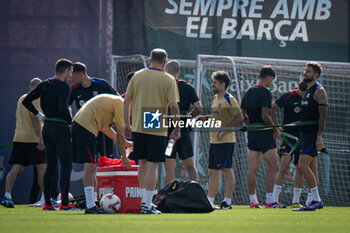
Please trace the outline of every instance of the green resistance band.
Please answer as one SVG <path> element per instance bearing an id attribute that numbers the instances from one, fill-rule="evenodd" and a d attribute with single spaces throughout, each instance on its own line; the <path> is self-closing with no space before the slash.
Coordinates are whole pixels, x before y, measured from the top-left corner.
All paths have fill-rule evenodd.
<path id="1" fill-rule="evenodd" d="M 292 148 L 291 149 L 289 153 L 289 154 L 293 154 L 293 153 L 299 145 L 300 141 L 299 143 L 299 138 L 296 137 L 290 134 L 285 132 L 281 132 L 281 137 L 282 141 L 284 141 L 288 147 Z M 286 154 L 279 152 L 278 152 L 280 155 L 285 156 Z M 294 142 L 294 144 L 292 144 L 292 142 L 288 139 L 292 139 Z"/>
<path id="2" fill-rule="evenodd" d="M 13 146 L 13 144 L 11 141 L 10 143 L 0 144 L 0 149 L 4 148 L 8 148 Z"/>
<path id="3" fill-rule="evenodd" d="M 274 128 L 280 128 L 287 127 L 300 126 L 313 125 L 318 124 L 318 121 L 306 121 L 302 122 L 298 121 L 296 122 L 295 122 L 283 125 L 267 125 L 258 123 L 252 124 L 248 126 L 244 127 L 239 130 L 244 131 L 253 131 L 268 130 Z"/>
<path id="4" fill-rule="evenodd" d="M 49 121 L 56 122 L 67 123 L 64 119 L 60 118 L 52 117 L 51 118 L 47 117 L 46 120 Z"/>

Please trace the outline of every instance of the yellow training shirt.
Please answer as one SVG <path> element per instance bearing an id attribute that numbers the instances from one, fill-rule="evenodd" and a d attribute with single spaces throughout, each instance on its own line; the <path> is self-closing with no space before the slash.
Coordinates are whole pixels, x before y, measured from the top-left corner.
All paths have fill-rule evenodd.
<path id="1" fill-rule="evenodd" d="M 179 102 L 179 96 L 177 84 L 175 78 L 169 74 L 161 70 L 153 68 L 145 68 L 135 73 L 128 86 L 126 95 L 132 98 L 133 103 L 132 106 L 132 131 L 135 132 L 161 136 L 167 136 L 168 129 L 163 127 L 163 116 L 168 114 L 168 107 L 170 103 L 175 103 Z M 150 125 L 156 128 L 149 128 Z"/>
<path id="2" fill-rule="evenodd" d="M 239 105 L 236 99 L 232 95 L 227 92 L 224 97 L 219 98 L 215 95 L 212 102 L 212 111 L 211 118 L 215 118 L 215 121 L 221 121 L 221 127 L 226 127 L 224 126 L 235 118 L 237 114 L 241 113 L 241 110 Z M 217 134 L 221 131 L 210 131 L 210 144 L 232 143 L 236 141 L 235 138 L 235 132 L 232 130 L 225 134 L 221 140 L 219 142 L 217 139 Z"/>
<path id="3" fill-rule="evenodd" d="M 79 124 L 97 137 L 98 136 L 98 132 L 105 128 L 107 128 L 114 124 L 118 127 L 123 128 L 124 124 L 123 117 L 123 101 L 122 97 L 110 94 L 101 94 L 94 97 L 84 104 L 80 109 L 75 116 L 73 120 Z"/>
<path id="4" fill-rule="evenodd" d="M 22 104 L 22 102 L 27 95 L 28 94 L 24 94 L 24 95 L 20 97 L 17 103 L 16 116 L 16 127 L 13 142 L 37 143 L 38 143 L 38 138 L 35 132 L 31 118 L 31 114 L 29 110 Z M 32 102 L 35 107 L 38 111 L 42 112 L 40 105 L 40 99 L 37 99 Z M 42 126 L 44 124 L 41 124 L 41 128 Z"/>

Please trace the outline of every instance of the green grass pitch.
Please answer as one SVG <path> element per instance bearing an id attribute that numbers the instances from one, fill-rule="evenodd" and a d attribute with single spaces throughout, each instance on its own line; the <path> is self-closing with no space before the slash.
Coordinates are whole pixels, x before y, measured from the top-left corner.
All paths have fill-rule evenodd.
<path id="1" fill-rule="evenodd" d="M 291 208 L 285 209 L 251 209 L 247 206 L 233 206 L 233 210 L 217 210 L 208 214 L 166 214 L 156 215 L 122 214 L 85 215 L 83 211 L 70 212 L 56 211 L 43 211 L 39 208 L 30 207 L 23 205 L 17 205 L 17 209 L 8 209 L 0 206 L 0 228 L 1 232 L 16 233 L 14 232 L 38 233 L 42 232 L 49 233 L 58 232 L 62 233 L 75 232 L 75 233 L 86 232 L 92 233 L 101 232 L 105 233 L 110 232 L 116 233 L 123 232 L 161 232 L 166 233 L 175 232 L 179 232 L 183 233 L 188 232 L 193 233 L 198 232 L 203 233 L 208 232 L 219 233 L 228 232 L 235 233 L 242 232 L 246 233 L 255 232 L 262 233 L 273 232 L 332 233 L 350 232 L 350 207 L 326 207 L 321 210 L 317 210 L 313 212 L 293 212 Z"/>

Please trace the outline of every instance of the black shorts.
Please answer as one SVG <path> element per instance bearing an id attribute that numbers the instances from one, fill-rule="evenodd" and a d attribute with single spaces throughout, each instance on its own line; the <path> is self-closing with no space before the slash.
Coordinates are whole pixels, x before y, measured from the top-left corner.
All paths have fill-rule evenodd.
<path id="1" fill-rule="evenodd" d="M 80 125 L 76 122 L 72 122 L 72 133 L 73 155 L 73 161 L 77 163 L 96 163 L 96 143 L 97 139 L 94 134 L 93 134 Z"/>
<path id="2" fill-rule="evenodd" d="M 282 142 L 279 152 L 279 155 L 280 157 L 284 155 L 282 154 L 290 154 L 291 148 L 284 142 Z M 292 156 L 291 160 L 292 159 L 294 164 L 297 165 L 298 163 L 298 162 L 300 155 L 300 147 L 301 149 L 300 145 L 292 152 L 291 156 Z M 293 143 L 295 143 L 292 140 L 290 141 Z"/>
<path id="3" fill-rule="evenodd" d="M 289 143 L 285 142 L 282 138 L 282 143 L 280 147 L 279 154 L 280 158 L 283 154 L 291 154 L 291 158 L 293 161 L 295 165 L 297 165 L 299 159 L 301 147 L 300 142 L 297 141 L 291 138 L 287 138 L 289 137 L 285 138 L 287 139 Z M 300 137 L 299 132 L 289 132 L 283 131 L 293 136 L 298 138 Z M 297 147 L 292 151 L 292 147 L 297 143 L 298 143 Z M 287 145 L 290 144 L 291 146 Z M 293 151 L 292 152 L 292 153 L 289 152 Z"/>
<path id="4" fill-rule="evenodd" d="M 209 157 L 209 169 L 213 169 L 217 170 L 225 168 L 232 168 L 232 158 L 234 150 L 234 143 L 222 143 L 220 144 L 210 144 Z"/>
<path id="5" fill-rule="evenodd" d="M 264 131 L 254 131 L 248 132 L 248 146 L 249 150 L 253 151 L 262 152 L 263 154 L 267 152 L 268 150 L 276 148 L 276 142 L 274 137 L 273 136 L 273 131 L 271 130 L 268 130 Z"/>
<path id="6" fill-rule="evenodd" d="M 301 132 L 300 134 L 301 146 L 301 150 L 300 154 L 302 155 L 303 154 L 309 155 L 313 157 L 316 157 L 317 155 L 316 143 L 317 137 L 317 132 Z"/>
<path id="7" fill-rule="evenodd" d="M 133 147 L 134 156 L 139 160 L 143 160 L 144 159 L 150 162 L 164 162 L 165 160 L 165 151 L 167 143 L 167 137 L 163 136 L 159 136 L 147 134 L 133 132 L 132 137 L 134 142 Z"/>
<path id="8" fill-rule="evenodd" d="M 17 164 L 27 166 L 27 165 L 31 165 L 46 164 L 45 156 L 44 155 L 44 151 L 41 151 L 37 149 L 37 143 L 14 142 L 13 142 L 13 147 L 10 159 L 9 160 L 9 164 L 13 164 L 11 165 Z"/>
<path id="9" fill-rule="evenodd" d="M 98 154 L 102 156 L 103 155 L 109 157 L 113 157 L 115 154 L 114 141 L 107 136 L 102 132 L 99 132 L 97 139 L 97 143 L 96 148 Z"/>
<path id="10" fill-rule="evenodd" d="M 176 158 L 176 153 L 177 153 L 180 159 L 183 160 L 193 157 L 194 153 L 193 154 L 193 149 L 191 136 L 189 131 L 181 131 L 181 138 L 178 140 L 176 142 L 174 146 L 172 151 L 171 156 L 165 158 L 177 159 Z"/>

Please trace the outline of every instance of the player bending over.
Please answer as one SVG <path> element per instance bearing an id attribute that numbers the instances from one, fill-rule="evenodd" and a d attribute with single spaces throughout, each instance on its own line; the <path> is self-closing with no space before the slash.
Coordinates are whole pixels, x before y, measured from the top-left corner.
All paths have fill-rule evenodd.
<path id="1" fill-rule="evenodd" d="M 103 212 L 95 206 L 95 202 L 94 187 L 96 187 L 96 148 L 98 133 L 101 131 L 112 140 L 117 141 L 118 147 L 123 163 L 128 169 L 131 168 L 130 162 L 125 153 L 125 140 L 123 132 L 124 123 L 123 122 L 123 101 L 122 97 L 109 94 L 101 94 L 87 101 L 77 113 L 73 120 L 72 127 L 73 149 L 73 153 L 75 162 L 82 163 L 84 164 L 84 170 L 83 181 L 86 204 L 85 214 L 98 214 Z M 116 126 L 117 133 L 111 128 L 112 124 Z"/>

